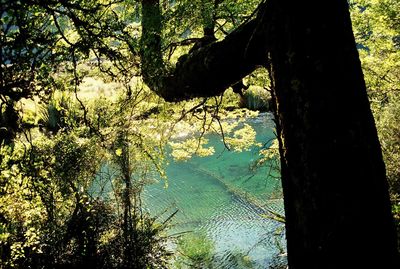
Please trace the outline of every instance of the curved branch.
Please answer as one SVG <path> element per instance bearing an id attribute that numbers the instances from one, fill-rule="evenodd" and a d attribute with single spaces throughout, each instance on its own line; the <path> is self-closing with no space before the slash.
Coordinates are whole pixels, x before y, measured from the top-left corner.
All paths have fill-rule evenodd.
<path id="1" fill-rule="evenodd" d="M 179 58 L 175 68 L 168 69 L 162 59 L 161 46 L 162 17 L 158 0 L 142 0 L 142 30 L 141 47 L 142 73 L 144 81 L 151 89 L 167 101 L 179 101 L 199 97 L 208 97 L 222 94 L 226 89 L 253 71 L 259 66 L 266 64 L 268 39 L 266 24 L 263 20 L 268 18 L 265 14 L 264 2 L 259 10 L 256 18 L 247 22 L 240 26 L 223 40 L 192 50 Z"/>

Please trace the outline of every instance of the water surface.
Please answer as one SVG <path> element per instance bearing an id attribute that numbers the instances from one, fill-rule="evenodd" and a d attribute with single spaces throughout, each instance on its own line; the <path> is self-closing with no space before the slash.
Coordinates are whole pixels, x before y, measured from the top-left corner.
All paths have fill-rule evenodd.
<path id="1" fill-rule="evenodd" d="M 250 151 L 236 152 L 225 150 L 220 136 L 214 135 L 208 135 L 209 144 L 215 147 L 215 155 L 207 157 L 195 157 L 185 162 L 176 162 L 171 159 L 170 164 L 166 170 L 168 181 L 168 188 L 164 188 L 166 183 L 161 180 L 157 183 L 147 186 L 143 194 L 144 204 L 153 216 L 167 209 L 171 212 L 177 208 L 178 212 L 174 218 L 171 233 L 177 233 L 187 231 L 203 231 L 206 235 L 215 244 L 215 260 L 218 268 L 243 268 L 228 262 L 233 255 L 240 254 L 247 257 L 254 266 L 250 268 L 268 268 L 272 261 L 279 258 L 279 245 L 284 248 L 283 234 L 273 235 L 282 229 L 282 224 L 265 217 L 266 209 L 283 214 L 283 204 L 281 194 L 281 187 L 278 175 L 271 170 L 268 164 L 256 170 L 251 169 L 253 163 L 259 156 L 260 147 L 253 147 Z M 257 141 L 264 145 L 268 146 L 274 137 L 272 120 L 270 114 L 263 114 L 255 118 L 248 119 L 246 123 L 250 124 L 257 133 Z"/>

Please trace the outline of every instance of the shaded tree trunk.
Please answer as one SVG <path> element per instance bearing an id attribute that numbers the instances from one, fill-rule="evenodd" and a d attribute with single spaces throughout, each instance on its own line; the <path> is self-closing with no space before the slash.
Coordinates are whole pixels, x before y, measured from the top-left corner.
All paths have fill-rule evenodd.
<path id="1" fill-rule="evenodd" d="M 182 57 L 174 70 L 166 70 L 162 63 L 161 54 L 150 57 L 152 49 L 158 49 L 150 41 L 159 44 L 161 24 L 153 25 L 143 17 L 143 43 L 149 45 L 142 52 L 145 82 L 167 100 L 171 101 L 219 94 L 262 64 L 268 66 L 272 80 L 277 126 L 281 149 L 282 179 L 284 193 L 289 267 L 293 269 L 366 268 L 399 268 L 395 231 L 392 218 L 384 165 L 374 122 L 370 109 L 354 39 L 346 0 L 306 1 L 270 0 L 260 5 L 257 17 L 241 26 L 223 41 L 213 43 Z M 157 6 L 157 0 L 143 0 L 143 10 L 149 5 Z M 157 65 L 162 67 L 156 76 Z"/>
<path id="2" fill-rule="evenodd" d="M 276 117 L 281 145 L 281 169 L 285 203 L 287 240 L 289 265 L 290 269 L 305 268 L 398 268 L 395 231 L 392 219 L 384 165 L 374 122 L 370 109 L 364 81 L 352 31 L 347 1 L 282 1 L 272 1 L 273 15 L 270 34 L 274 37 L 270 43 L 270 70 L 272 74 L 276 105 Z"/>

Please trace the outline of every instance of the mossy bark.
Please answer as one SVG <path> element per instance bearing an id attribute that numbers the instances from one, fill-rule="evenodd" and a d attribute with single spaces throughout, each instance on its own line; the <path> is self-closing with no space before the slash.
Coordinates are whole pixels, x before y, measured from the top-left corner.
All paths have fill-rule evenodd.
<path id="1" fill-rule="evenodd" d="M 161 53 L 161 32 L 162 28 L 161 21 L 161 15 L 158 0 L 142 0 L 142 43 L 141 48 L 142 69 L 144 81 L 150 88 L 167 101 L 179 101 L 197 97 L 203 97 L 216 96 L 221 94 L 229 87 L 237 82 L 260 66 L 265 64 L 267 59 L 266 54 L 266 49 L 262 44 L 268 44 L 264 41 L 265 36 L 263 24 L 260 24 L 258 20 L 254 19 L 240 26 L 222 41 L 216 42 L 212 42 L 204 47 L 193 50 L 188 54 L 181 56 L 176 64 L 175 68 L 167 68 L 163 61 Z"/>

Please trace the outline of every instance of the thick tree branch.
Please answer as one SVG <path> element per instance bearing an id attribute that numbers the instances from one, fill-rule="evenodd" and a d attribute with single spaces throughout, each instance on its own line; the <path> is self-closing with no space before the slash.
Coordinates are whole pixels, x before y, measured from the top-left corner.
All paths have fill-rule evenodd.
<path id="1" fill-rule="evenodd" d="M 143 44 L 142 59 L 145 83 L 168 101 L 175 101 L 195 97 L 216 96 L 270 58 L 268 65 L 271 78 L 275 117 L 280 147 L 282 186 L 284 192 L 288 262 L 290 269 L 317 268 L 333 269 L 342 268 L 400 268 L 395 230 L 390 210 L 390 202 L 383 160 L 376 130 L 369 104 L 348 10 L 348 0 L 317 1 L 269 0 L 260 5 L 256 18 L 242 25 L 220 42 L 215 42 L 198 49 L 192 49 L 190 53 L 181 57 L 174 69 L 168 70 L 163 63 L 160 49 L 161 20 L 150 23 L 146 17 L 161 18 L 157 0 L 143 0 Z"/>
<path id="2" fill-rule="evenodd" d="M 207 97 L 219 95 L 226 89 L 253 71 L 259 66 L 266 64 L 268 38 L 266 24 L 263 20 L 267 19 L 265 4 L 259 10 L 256 18 L 240 26 L 223 40 L 218 42 L 213 42 L 197 49 L 193 49 L 187 54 L 180 57 L 175 68 L 167 68 L 162 58 L 161 49 L 161 14 L 158 0 L 142 0 L 142 42 L 141 47 L 142 69 L 144 81 L 150 88 L 167 101 L 178 101 L 198 97 Z"/>

